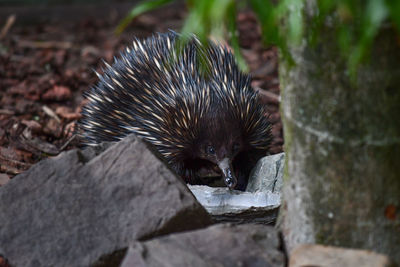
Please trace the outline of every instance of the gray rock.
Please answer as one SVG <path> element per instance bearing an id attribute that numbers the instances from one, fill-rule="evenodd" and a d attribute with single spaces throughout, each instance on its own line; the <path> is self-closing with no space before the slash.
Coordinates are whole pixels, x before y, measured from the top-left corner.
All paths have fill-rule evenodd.
<path id="1" fill-rule="evenodd" d="M 313 266 L 336 267 L 338 266 L 343 267 L 353 267 L 357 266 L 370 267 L 385 267 L 394 266 L 386 255 L 380 254 L 366 250 L 360 250 L 318 245 L 307 245 L 300 245 L 294 249 L 291 255 L 289 263 L 289 267 Z"/>
<path id="2" fill-rule="evenodd" d="M 0 186 L 2 186 L 6 184 L 6 183 L 10 181 L 10 179 L 8 175 L 4 173 L 0 173 Z"/>
<path id="3" fill-rule="evenodd" d="M 212 216 L 215 222 L 255 223 L 272 224 L 275 222 L 277 216 L 277 212 L 280 205 L 280 193 L 264 192 L 257 192 L 253 193 L 234 190 L 230 190 L 225 187 L 213 187 L 194 185 L 188 185 L 190 189 L 196 198 Z"/>
<path id="4" fill-rule="evenodd" d="M 262 192 L 257 192 L 253 193 L 234 190 L 230 190 L 225 187 L 212 187 L 197 185 L 188 185 L 190 189 L 196 198 L 206 209 L 210 213 L 216 215 L 232 212 L 240 212 L 248 209 L 252 207 L 255 208 L 264 208 L 268 209 L 280 206 L 280 193 Z"/>
<path id="5" fill-rule="evenodd" d="M 69 151 L 56 157 L 42 161 L 24 173 L 17 176 L 0 189 L 0 254 L 7 258 L 12 266 L 87 266 L 93 264 L 98 258 L 126 248 L 129 243 L 137 239 L 144 239 L 173 232 L 199 228 L 209 224 L 210 219 L 207 213 L 195 199 L 184 184 L 159 160 L 149 151 L 145 144 L 132 135 L 110 147 L 100 155 L 93 149 Z"/>
<path id="6" fill-rule="evenodd" d="M 271 224 L 275 223 L 278 210 L 281 203 L 281 192 L 283 181 L 284 153 L 274 155 L 262 158 L 257 164 L 251 174 L 247 188 L 245 192 L 230 190 L 225 187 L 189 186 L 189 188 L 198 200 L 212 216 L 215 222 L 226 221 L 224 222 L 247 223 L 252 222 L 256 223 Z"/>
<path id="7" fill-rule="evenodd" d="M 276 230 L 272 227 L 254 224 L 250 224 L 234 226 L 229 224 L 220 224 L 205 229 L 189 232 L 171 235 L 154 239 L 146 242 L 136 242 L 130 247 L 121 267 L 140 267 L 144 266 L 151 267 L 167 267 L 194 266 L 198 267 L 245 266 L 284 266 L 284 257 L 283 252 L 279 251 L 280 243 Z"/>
<path id="8" fill-rule="evenodd" d="M 270 156 L 267 156 L 259 160 L 255 167 L 250 175 L 249 182 L 247 186 L 246 191 L 251 192 L 257 192 L 259 191 L 268 192 L 266 191 L 280 193 L 282 189 L 283 183 L 283 173 L 285 158 L 285 153 L 281 153 Z"/>
<path id="9" fill-rule="evenodd" d="M 214 214 L 216 215 L 211 214 L 214 223 L 228 223 L 226 222 L 237 224 L 241 224 L 254 223 L 267 225 L 274 226 L 277 220 L 278 215 L 279 211 L 279 207 L 261 208 L 257 208 L 251 207 L 239 212 L 229 212 L 221 214 Z"/>

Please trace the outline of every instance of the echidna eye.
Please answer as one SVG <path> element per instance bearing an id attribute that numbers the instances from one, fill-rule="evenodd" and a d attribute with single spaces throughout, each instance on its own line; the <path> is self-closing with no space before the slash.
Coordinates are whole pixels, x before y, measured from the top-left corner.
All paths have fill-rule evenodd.
<path id="1" fill-rule="evenodd" d="M 208 145 L 210 146 L 207 146 L 206 150 L 208 154 L 215 154 L 215 150 L 212 146 Z"/>

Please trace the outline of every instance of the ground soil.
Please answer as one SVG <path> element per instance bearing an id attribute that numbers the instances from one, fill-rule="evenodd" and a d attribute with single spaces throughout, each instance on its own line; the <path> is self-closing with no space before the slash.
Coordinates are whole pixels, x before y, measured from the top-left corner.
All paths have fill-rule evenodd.
<path id="1" fill-rule="evenodd" d="M 80 118 L 80 111 L 85 102 L 82 93 L 98 80 L 93 70 L 102 73 L 103 59 L 110 64 L 125 46 L 129 45 L 133 37 L 144 38 L 156 32 L 164 32 L 170 29 L 179 30 L 186 13 L 184 8 L 171 7 L 143 15 L 133 21 L 122 35 L 116 37 L 114 30 L 121 17 L 112 13 L 100 17 L 92 15 L 75 20 L 64 20 L 29 23 L 18 23 L 18 16 L 15 21 L 8 15 L 8 22 L 0 26 L 0 186 L 15 175 L 24 171 L 43 158 L 54 156 L 61 152 L 80 146 L 78 138 L 73 138 L 77 120 Z M 281 152 L 283 148 L 282 125 L 279 112 L 279 84 L 277 68 L 278 62 L 276 48 L 263 46 L 260 35 L 260 30 L 254 14 L 249 11 L 241 11 L 237 18 L 239 27 L 242 52 L 250 68 L 253 77 L 252 86 L 260 92 L 261 100 L 266 106 L 272 126 L 273 142 L 271 146 L 271 154 Z"/>

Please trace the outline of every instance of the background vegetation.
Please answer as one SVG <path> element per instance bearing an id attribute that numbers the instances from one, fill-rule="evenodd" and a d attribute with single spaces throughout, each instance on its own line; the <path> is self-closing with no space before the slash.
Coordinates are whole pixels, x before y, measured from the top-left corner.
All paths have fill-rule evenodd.
<path id="1" fill-rule="evenodd" d="M 355 74 L 358 64 L 364 60 L 368 60 L 369 48 L 379 29 L 385 23 L 394 24 L 400 31 L 400 1 L 392 0 L 318 0 L 314 2 L 318 11 L 313 16 L 306 29 L 304 25 L 305 21 L 303 7 L 307 3 L 303 0 L 284 0 L 278 1 L 252 0 L 221 0 L 217 1 L 211 0 L 187 0 L 186 4 L 189 10 L 189 14 L 182 29 L 182 33 L 195 33 L 202 41 L 206 42 L 208 37 L 218 38 L 230 40 L 231 45 L 236 53 L 237 60 L 242 68 L 247 69 L 239 51 L 238 36 L 236 21 L 236 16 L 239 9 L 250 7 L 257 14 L 262 30 L 263 39 L 266 45 L 273 44 L 279 47 L 283 56 L 289 57 L 287 51 L 288 45 L 300 45 L 301 41 L 316 44 L 323 24 L 334 21 L 339 24 L 336 29 L 336 38 L 341 51 L 341 56 L 347 58 L 350 74 Z M 134 18 L 143 13 L 161 7 L 175 0 L 150 0 L 141 3 L 134 7 L 117 28 L 115 32 L 120 33 Z"/>

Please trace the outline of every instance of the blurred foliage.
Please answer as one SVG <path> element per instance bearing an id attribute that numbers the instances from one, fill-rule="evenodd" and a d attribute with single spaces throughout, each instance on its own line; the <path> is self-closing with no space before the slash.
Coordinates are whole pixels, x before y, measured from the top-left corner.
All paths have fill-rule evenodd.
<path id="1" fill-rule="evenodd" d="M 284 57 L 290 60 L 290 56 L 287 47 L 298 45 L 304 40 L 313 44 L 318 43 L 321 32 L 327 29 L 326 25 L 333 22 L 332 30 L 336 30 L 338 45 L 343 55 L 348 61 L 348 68 L 351 74 L 355 74 L 358 65 L 367 56 L 371 44 L 383 22 L 387 21 L 394 24 L 400 31 L 400 0 L 317 0 L 313 1 L 299 0 L 217 0 L 185 0 L 189 13 L 182 29 L 183 36 L 188 36 L 187 33 L 195 33 L 201 41 L 206 43 L 209 36 L 218 39 L 228 38 L 240 65 L 244 70 L 246 65 L 239 51 L 238 34 L 236 20 L 238 9 L 250 6 L 256 14 L 261 25 L 263 40 L 265 44 L 273 44 L 279 47 Z M 117 28 L 117 32 L 121 32 L 135 17 L 143 13 L 160 7 L 174 0 L 149 0 L 135 6 Z M 304 8 L 306 4 L 316 4 L 316 11 L 307 25 L 307 31 L 305 24 Z"/>
<path id="2" fill-rule="evenodd" d="M 36 6 L 38 5 L 43 6 L 53 6 L 63 4 L 68 4 L 66 5 L 73 4 L 93 4 L 106 3 L 108 4 L 112 2 L 115 2 L 115 0 L 0 0 L 0 7 L 4 6 L 8 7 L 17 6 L 25 6 L 29 5 Z M 123 0 L 118 0 L 118 2 L 122 1 Z"/>
<path id="3" fill-rule="evenodd" d="M 174 0 L 154 0 L 152 1 L 146 1 L 141 3 L 132 9 L 129 13 L 119 24 L 116 29 L 116 33 L 119 34 L 124 30 L 133 19 L 142 14 L 160 7 L 173 1 Z"/>
<path id="4" fill-rule="evenodd" d="M 323 25 L 327 18 L 334 19 L 338 24 L 336 28 L 336 34 L 338 43 L 343 56 L 347 58 L 348 62 L 348 69 L 352 77 L 355 76 L 358 64 L 369 57 L 369 49 L 380 28 L 385 21 L 394 24 L 398 31 L 400 30 L 400 22 L 399 18 L 400 12 L 400 2 L 397 0 L 368 0 L 364 1 L 358 0 L 321 0 L 317 2 L 318 8 L 319 13 L 314 17 L 312 22 L 314 27 L 310 34 L 313 42 L 318 41 L 318 37 Z"/>

